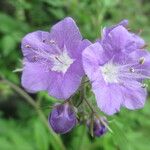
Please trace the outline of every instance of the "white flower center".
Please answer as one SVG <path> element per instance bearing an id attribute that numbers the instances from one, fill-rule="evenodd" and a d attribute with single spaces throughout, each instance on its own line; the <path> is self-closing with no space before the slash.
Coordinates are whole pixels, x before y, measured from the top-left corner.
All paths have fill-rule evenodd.
<path id="1" fill-rule="evenodd" d="M 68 54 L 67 51 L 68 50 L 64 50 L 62 53 L 55 55 L 51 55 L 50 57 L 53 64 L 52 68 L 50 69 L 53 71 L 55 71 L 65 73 L 73 62 L 74 62 L 74 59 L 71 59 Z"/>
<path id="2" fill-rule="evenodd" d="M 119 71 L 117 66 L 116 65 L 111 63 L 109 63 L 105 64 L 105 65 L 100 67 L 100 69 L 102 73 L 103 77 L 105 81 L 105 82 L 110 83 L 117 83 L 118 81 L 118 71 Z"/>

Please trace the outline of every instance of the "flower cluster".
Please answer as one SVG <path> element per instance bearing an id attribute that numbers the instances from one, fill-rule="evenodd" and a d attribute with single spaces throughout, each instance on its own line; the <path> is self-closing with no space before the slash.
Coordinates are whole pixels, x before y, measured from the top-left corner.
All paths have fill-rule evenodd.
<path id="1" fill-rule="evenodd" d="M 139 35 L 129 31 L 128 28 L 128 20 L 123 20 L 118 24 L 111 27 L 105 28 L 102 31 L 101 39 L 96 40 L 96 42 L 92 43 L 87 39 L 83 39 L 75 22 L 72 18 L 67 17 L 52 27 L 50 32 L 40 31 L 36 31 L 28 34 L 23 38 L 21 46 L 24 58 L 23 63 L 24 64 L 21 82 L 23 87 L 29 92 L 33 93 L 39 91 L 47 91 L 52 96 L 63 101 L 63 103 L 55 105 L 49 117 L 49 124 L 56 133 L 63 134 L 71 130 L 74 126 L 80 122 L 82 122 L 78 114 L 78 107 L 74 105 L 71 97 L 84 86 L 84 82 L 80 83 L 84 77 L 88 78 L 92 86 L 92 90 L 95 95 L 98 108 L 107 115 L 112 115 L 120 110 L 121 107 L 125 107 L 133 110 L 143 107 L 147 96 L 145 80 L 150 78 L 150 53 L 145 49 L 146 45 L 143 39 Z M 107 132 L 108 126 L 108 120 L 102 116 L 97 116 L 95 110 L 88 101 L 85 94 L 81 93 L 81 101 L 80 105 L 84 107 L 88 106 L 91 111 L 90 117 L 86 118 L 86 123 L 95 136 L 100 136 Z M 87 105 L 86 106 L 83 102 L 84 100 Z M 75 101 L 79 101 L 77 98 Z"/>

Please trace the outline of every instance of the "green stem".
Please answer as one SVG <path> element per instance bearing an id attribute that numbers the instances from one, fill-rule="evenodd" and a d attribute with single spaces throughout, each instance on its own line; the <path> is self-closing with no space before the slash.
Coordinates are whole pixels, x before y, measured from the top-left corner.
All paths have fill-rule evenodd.
<path id="1" fill-rule="evenodd" d="M 7 84 L 12 88 L 24 98 L 30 105 L 34 107 L 41 119 L 50 132 L 50 133 L 52 137 L 51 141 L 52 140 L 56 140 L 54 141 L 60 146 L 61 150 L 65 150 L 66 149 L 61 140 L 59 136 L 53 132 L 51 128 L 49 126 L 47 120 L 44 115 L 43 113 L 39 108 L 39 104 L 35 102 L 33 98 L 26 93 L 26 92 L 16 85 L 9 81 L 3 78 L 2 79 L 1 81 Z M 55 146 L 54 144 L 53 146 Z"/>
<path id="2" fill-rule="evenodd" d="M 84 100 L 92 112 L 92 113 L 96 113 L 95 112 L 93 108 L 86 98 L 84 98 Z"/>

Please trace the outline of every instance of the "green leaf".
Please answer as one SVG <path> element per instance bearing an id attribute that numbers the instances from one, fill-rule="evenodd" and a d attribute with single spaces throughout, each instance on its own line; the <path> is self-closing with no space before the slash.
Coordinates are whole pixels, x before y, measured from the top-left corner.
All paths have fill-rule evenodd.
<path id="1" fill-rule="evenodd" d="M 34 125 L 34 135 L 35 139 L 36 147 L 37 150 L 48 150 L 49 146 L 49 134 L 46 130 L 44 125 L 39 121 L 36 121 Z"/>
<path id="2" fill-rule="evenodd" d="M 16 46 L 16 41 L 13 36 L 9 35 L 5 35 L 2 39 L 1 42 L 1 46 L 3 53 L 4 57 L 5 56 L 9 55 L 15 48 Z"/>

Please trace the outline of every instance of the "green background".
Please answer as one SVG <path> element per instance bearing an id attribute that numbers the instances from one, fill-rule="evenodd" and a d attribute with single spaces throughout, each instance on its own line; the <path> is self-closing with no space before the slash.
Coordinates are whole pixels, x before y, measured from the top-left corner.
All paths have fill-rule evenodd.
<path id="1" fill-rule="evenodd" d="M 30 32 L 37 30 L 42 30 L 49 31 L 50 27 L 60 20 L 67 16 L 70 16 L 74 18 L 78 25 L 84 38 L 87 38 L 93 41 L 100 37 L 100 32 L 103 27 L 118 23 L 120 21 L 125 18 L 129 20 L 130 24 L 130 29 L 134 32 L 143 31 L 141 35 L 149 45 L 150 37 L 150 0 L 0 0 L 0 75 L 4 77 L 8 81 L 0 81 L 0 150 L 78 150 L 150 150 L 150 106 L 149 97 L 143 109 L 134 111 L 123 109 L 116 116 L 109 117 L 110 125 L 114 133 L 108 133 L 104 136 L 99 138 L 92 138 L 89 134 L 85 126 L 79 125 L 66 135 L 58 136 L 49 129 L 47 125 L 47 117 L 50 111 L 50 109 L 46 107 L 52 105 L 56 101 L 54 98 L 50 97 L 44 92 L 42 92 L 29 96 L 18 88 L 21 87 L 20 83 L 21 73 L 16 73 L 12 72 L 17 68 L 21 68 L 21 63 L 22 55 L 20 47 L 20 43 L 23 36 Z M 33 104 L 31 98 L 35 99 Z M 150 91 L 148 87 L 148 96 Z"/>

